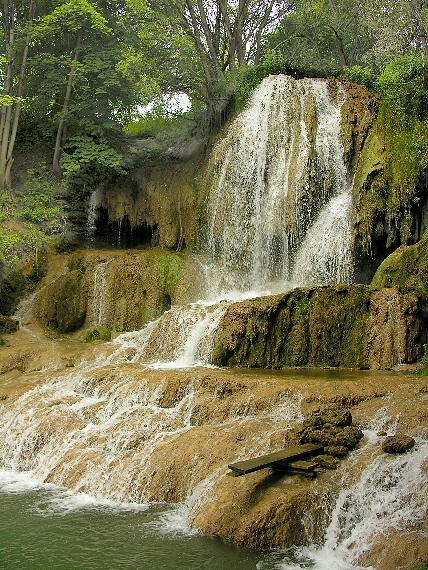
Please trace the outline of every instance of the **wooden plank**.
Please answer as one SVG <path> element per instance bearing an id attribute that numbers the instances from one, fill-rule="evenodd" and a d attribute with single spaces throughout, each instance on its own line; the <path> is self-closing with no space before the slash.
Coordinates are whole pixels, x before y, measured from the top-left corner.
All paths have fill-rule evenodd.
<path id="1" fill-rule="evenodd" d="M 274 466 L 276 463 L 293 461 L 294 460 L 301 459 L 310 455 L 315 455 L 322 454 L 324 450 L 323 446 L 316 445 L 308 443 L 303 445 L 295 446 L 276 452 L 256 458 L 243 461 L 228 465 L 229 469 L 237 473 L 242 475 L 268 467 Z"/>

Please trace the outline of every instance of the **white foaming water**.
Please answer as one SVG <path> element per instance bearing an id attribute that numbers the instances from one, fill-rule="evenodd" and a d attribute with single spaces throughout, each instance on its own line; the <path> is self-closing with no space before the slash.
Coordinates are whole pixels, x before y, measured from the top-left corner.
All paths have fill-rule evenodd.
<path id="1" fill-rule="evenodd" d="M 26 471 L 22 472 L 12 471 L 0 469 L 0 492 L 11 494 L 26 493 L 34 491 L 47 491 L 46 500 L 46 504 L 43 505 L 43 509 L 36 507 L 38 516 L 64 515 L 74 511 L 85 509 L 107 509 L 112 512 L 123 511 L 143 511 L 149 508 L 149 504 L 127 503 L 120 503 L 104 498 L 96 498 L 85 493 L 75 493 L 51 483 L 47 483 L 43 482 L 31 472 Z"/>
<path id="2" fill-rule="evenodd" d="M 306 235 L 296 256 L 292 280 L 295 284 L 307 286 L 309 285 L 324 284 L 352 283 L 354 275 L 353 250 L 354 242 L 352 232 L 350 217 L 352 206 L 352 198 L 350 192 L 346 191 L 328 202 L 321 211 L 317 219 Z"/>
<path id="3" fill-rule="evenodd" d="M 105 324 L 105 319 L 106 305 L 105 301 L 108 286 L 106 276 L 106 269 L 108 262 L 101 262 L 94 268 L 93 303 L 92 325 L 97 326 Z"/>
<path id="4" fill-rule="evenodd" d="M 322 240 L 322 251 L 310 283 L 323 284 L 334 282 L 349 282 L 351 276 L 353 236 L 349 218 L 352 202 L 351 184 L 344 160 L 341 138 L 341 106 L 345 98 L 344 92 L 339 87 L 337 103 L 332 102 L 326 81 L 307 79 L 298 81 L 286 76 L 271 76 L 263 81 L 256 91 L 248 108 L 237 117 L 213 152 L 209 173 L 212 180 L 211 201 L 212 205 L 208 237 L 208 249 L 215 266 L 215 270 L 220 276 L 216 285 L 218 291 L 226 291 L 230 288 L 264 290 L 272 283 L 280 283 L 286 291 L 288 282 L 299 285 L 310 284 L 301 280 L 307 277 L 297 271 L 297 261 L 301 247 L 312 251 L 313 265 L 316 254 L 315 248 L 304 241 L 308 232 Z M 335 266 L 334 270 L 317 268 L 324 263 Z M 323 209 L 323 224 L 315 223 Z M 336 234 L 340 228 L 340 241 Z M 308 236 L 306 242 L 315 239 Z"/>
<path id="5" fill-rule="evenodd" d="M 88 206 L 87 221 L 86 229 L 89 240 L 93 239 L 96 231 L 96 223 L 99 211 L 101 196 L 101 191 L 102 190 L 98 189 L 91 193 Z"/>

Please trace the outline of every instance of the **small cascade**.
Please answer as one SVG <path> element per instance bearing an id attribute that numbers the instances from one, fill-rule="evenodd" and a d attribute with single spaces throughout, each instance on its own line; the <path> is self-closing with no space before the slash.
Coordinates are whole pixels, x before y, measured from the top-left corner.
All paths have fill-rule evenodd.
<path id="1" fill-rule="evenodd" d="M 88 206 L 87 219 L 86 230 L 89 241 L 93 241 L 96 231 L 96 222 L 99 214 L 99 210 L 102 196 L 100 191 L 102 190 L 98 189 L 91 193 Z"/>
<path id="2" fill-rule="evenodd" d="M 300 262 L 299 254 L 302 247 L 310 250 L 308 231 L 315 235 L 323 229 L 316 222 L 323 208 L 328 208 L 331 217 L 323 225 L 330 230 L 323 238 L 323 249 L 318 265 L 324 261 L 335 269 L 318 267 L 311 281 L 317 284 L 347 282 L 351 279 L 352 253 L 352 229 L 349 219 L 352 204 L 351 185 L 343 156 L 343 147 L 341 139 L 341 106 L 346 96 L 340 86 L 334 103 L 331 99 L 327 82 L 323 80 L 305 79 L 297 81 L 287 76 L 270 76 L 256 90 L 250 105 L 234 121 L 224 137 L 214 149 L 209 175 L 212 180 L 211 201 L 212 207 L 208 235 L 208 251 L 223 279 L 222 290 L 235 289 L 242 290 L 271 288 L 273 282 L 280 282 L 283 290 L 297 284 L 305 284 L 297 266 Z M 346 243 L 346 256 L 343 248 L 338 252 L 337 229 L 340 225 L 340 238 Z"/>
<path id="3" fill-rule="evenodd" d="M 336 197 L 332 198 L 321 210 L 315 222 L 309 229 L 296 255 L 291 281 L 297 285 L 305 286 L 323 284 L 352 283 L 354 275 L 353 240 L 351 221 L 352 198 L 350 192 L 344 191 Z"/>
<path id="4" fill-rule="evenodd" d="M 194 366 L 210 366 L 215 331 L 221 318 L 225 312 L 228 306 L 227 302 L 212 305 L 199 303 L 188 306 L 176 306 L 166 312 L 158 319 L 149 323 L 145 328 L 140 331 L 122 334 L 114 341 L 121 346 L 111 357 L 111 362 L 116 363 L 126 361 L 143 363 L 151 367 L 172 368 L 188 368 Z"/>
<path id="5" fill-rule="evenodd" d="M 240 453 L 265 452 L 267 443 L 259 437 L 262 424 L 274 434 L 300 418 L 301 398 L 281 392 L 280 387 L 263 401 L 254 399 L 254 386 L 234 388 L 233 381 L 219 382 L 214 378 L 197 376 L 193 379 L 168 376 L 158 371 L 144 371 L 133 368 L 92 367 L 57 375 L 49 381 L 26 393 L 8 410 L 3 409 L 0 430 L 0 454 L 2 466 L 17 471 L 29 471 L 41 481 L 49 481 L 72 490 L 123 502 L 143 503 L 151 501 L 182 500 L 192 496 L 194 488 L 212 474 L 206 458 L 208 450 L 221 466 L 221 477 L 226 473 L 223 443 L 218 437 L 218 430 L 236 429 L 240 423 L 248 432 Z M 232 396 L 222 402 L 218 399 L 224 391 Z M 171 457 L 174 453 L 176 458 L 171 468 Z M 231 459 L 235 452 L 232 448 L 229 452 Z"/>
<path id="6" fill-rule="evenodd" d="M 94 270 L 93 300 L 92 313 L 92 326 L 99 326 L 105 324 L 106 303 L 105 303 L 108 284 L 107 285 L 106 272 L 108 262 L 102 262 L 97 264 Z"/>
<path id="7" fill-rule="evenodd" d="M 426 515 L 426 506 L 425 499 L 428 488 L 428 481 L 424 473 L 424 466 L 428 452 L 428 442 L 422 439 L 411 454 L 391 456 L 376 453 L 376 434 L 367 430 L 365 436 L 369 442 L 349 460 L 347 467 L 348 473 L 343 476 L 342 487 L 333 506 L 330 524 L 326 528 L 322 547 L 313 546 L 294 549 L 294 558 L 300 562 L 286 567 L 290 570 L 298 570 L 309 567 L 318 570 L 345 570 L 373 568 L 367 561 L 371 549 L 384 545 L 385 538 L 392 528 L 402 533 L 411 532 L 409 526 L 411 520 L 414 525 L 423 521 Z M 362 456 L 370 456 L 372 453 L 372 460 L 361 472 L 359 478 L 352 482 L 353 467 L 360 461 Z"/>

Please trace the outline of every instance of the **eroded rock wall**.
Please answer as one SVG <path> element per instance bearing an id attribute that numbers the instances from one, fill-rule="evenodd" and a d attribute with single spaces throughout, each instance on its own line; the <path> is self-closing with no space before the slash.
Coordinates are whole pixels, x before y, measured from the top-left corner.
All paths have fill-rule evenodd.
<path id="1" fill-rule="evenodd" d="M 159 249 L 146 250 L 82 251 L 70 255 L 52 256 L 50 262 L 50 269 L 35 298 L 33 312 L 40 323 L 58 330 L 63 333 L 76 331 L 78 328 L 104 325 L 117 332 L 141 329 L 147 322 L 159 316 L 174 303 L 187 303 L 198 299 L 204 286 L 203 273 L 199 264 L 190 257 Z"/>
<path id="2" fill-rule="evenodd" d="M 282 368 L 292 366 L 334 367 L 390 369 L 399 364 L 413 363 L 420 357 L 422 350 L 421 343 L 425 317 L 418 311 L 418 300 L 413 296 L 401 293 L 398 289 L 374 290 L 364 285 L 297 288 L 285 294 L 246 301 L 232 305 L 227 311 L 220 324 L 216 334 L 214 353 L 214 363 L 223 366 L 266 368 Z"/>

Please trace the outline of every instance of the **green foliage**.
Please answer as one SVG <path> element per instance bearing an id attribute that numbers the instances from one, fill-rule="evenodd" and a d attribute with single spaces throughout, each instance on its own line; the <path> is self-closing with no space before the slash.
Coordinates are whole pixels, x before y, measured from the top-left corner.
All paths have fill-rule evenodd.
<path id="1" fill-rule="evenodd" d="M 425 69 L 421 51 L 412 50 L 387 65 L 381 74 L 377 82 L 376 87 L 385 102 L 394 109 L 394 113 L 400 121 L 407 122 L 409 117 L 415 118 L 421 120 L 427 117 L 428 113 L 428 84 L 425 74 Z"/>
<path id="2" fill-rule="evenodd" d="M 26 284 L 25 278 L 23 276 L 21 271 L 16 270 L 12 272 L 10 270 L 0 282 L 0 314 L 6 315 L 11 314 L 16 307 L 20 298 L 25 290 Z"/>
<path id="3" fill-rule="evenodd" d="M 51 177 L 48 173 L 35 169 L 29 169 L 27 173 L 27 177 L 19 193 L 18 198 L 21 204 L 20 215 L 23 220 L 41 226 L 44 232 L 49 235 L 61 234 L 65 229 L 66 220 L 63 208 L 58 203 L 58 192 L 63 190 L 56 182 L 55 186 Z"/>
<path id="4" fill-rule="evenodd" d="M 61 165 L 65 180 L 75 184 L 77 179 L 84 179 L 85 175 L 92 178 L 91 187 L 95 187 L 98 181 L 99 175 L 102 172 L 104 176 L 109 172 L 119 174 L 124 172 L 124 155 L 113 148 L 105 141 L 100 141 L 88 135 L 81 134 L 70 137 L 66 147 L 65 152 L 61 160 Z"/>
<path id="5" fill-rule="evenodd" d="M 419 376 L 428 376 L 428 346 L 426 343 L 424 346 L 424 353 L 419 363 L 417 374 Z M 420 566 L 420 570 L 422 570 L 426 568 L 428 569 L 428 564 Z M 415 570 L 419 570 L 419 566 L 414 569 Z"/>
<path id="6" fill-rule="evenodd" d="M 342 78 L 345 80 L 362 85 L 365 85 L 369 90 L 373 90 L 375 84 L 375 80 L 374 75 L 371 69 L 367 67 L 363 67 L 359 65 L 357 65 L 350 67 L 345 67 L 343 71 Z"/>
<path id="7" fill-rule="evenodd" d="M 151 139 L 144 150 L 149 154 L 157 154 L 165 151 L 170 148 L 191 137 L 195 124 L 193 116 L 190 112 L 178 113 L 164 113 L 163 109 L 155 109 L 144 115 L 140 115 L 125 128 L 128 134 L 141 139 Z"/>
<path id="8" fill-rule="evenodd" d="M 60 30 L 63 33 L 77 32 L 84 26 L 91 27 L 105 34 L 110 33 L 110 30 L 104 17 L 97 10 L 93 3 L 83 0 L 69 0 L 62 3 L 58 6 L 50 13 L 43 18 L 33 32 L 33 38 L 36 39 L 56 33 Z"/>
<path id="9" fill-rule="evenodd" d="M 8 317 L 0 315 L 0 333 L 3 334 L 10 334 L 16 331 L 18 328 L 17 322 L 13 320 Z"/>
<path id="10" fill-rule="evenodd" d="M 426 563 L 422 563 L 415 565 L 417 566 L 412 567 L 412 569 L 410 570 L 428 570 L 428 562 L 424 562 Z"/>
<path id="11" fill-rule="evenodd" d="M 358 192 L 358 201 L 356 206 L 359 232 L 368 252 L 373 241 L 384 233 L 386 223 L 390 229 L 387 246 L 390 247 L 398 238 L 403 245 L 410 242 L 414 233 L 413 221 L 415 209 L 419 208 L 426 192 L 426 174 L 428 170 L 428 87 L 426 83 L 422 57 L 419 52 L 412 51 L 387 65 L 377 81 L 375 88 L 381 95 L 379 114 L 369 142 L 364 151 L 367 164 L 378 165 L 376 171 L 371 173 Z"/>
<path id="12" fill-rule="evenodd" d="M 98 341 L 107 342 L 111 340 L 111 331 L 107 328 L 102 326 L 98 326 L 95 328 L 91 329 L 85 333 L 84 342 L 90 343 L 91 342 Z"/>

